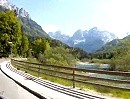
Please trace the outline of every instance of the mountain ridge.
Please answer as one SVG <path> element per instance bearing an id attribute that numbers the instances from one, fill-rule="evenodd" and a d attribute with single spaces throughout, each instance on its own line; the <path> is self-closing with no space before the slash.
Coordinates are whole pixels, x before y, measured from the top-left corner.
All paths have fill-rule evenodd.
<path id="1" fill-rule="evenodd" d="M 7 0 L 0 0 L 0 10 L 3 11 L 10 10 L 14 11 L 21 22 L 22 26 L 22 32 L 26 34 L 27 36 L 36 37 L 45 37 L 50 38 L 48 34 L 43 30 L 41 26 L 36 23 L 36 22 L 32 20 L 28 12 L 22 8 L 17 7 L 16 5 L 12 4 Z"/>
<path id="2" fill-rule="evenodd" d="M 52 33 L 48 33 L 50 37 L 55 38 L 53 39 L 57 39 L 68 45 L 72 47 L 76 47 L 81 48 L 87 52 L 94 52 L 101 48 L 104 45 L 109 42 L 112 41 L 112 40 L 117 38 L 114 34 L 107 31 L 102 31 L 97 29 L 99 28 L 96 27 L 94 27 L 89 30 L 83 30 L 85 31 L 80 30 L 80 29 L 76 31 L 73 35 L 73 36 L 70 37 L 62 34 L 60 33 L 57 37 L 57 32 Z M 58 38 L 61 37 L 63 38 Z M 65 38 L 67 39 L 64 39 Z"/>
<path id="3" fill-rule="evenodd" d="M 114 50 L 118 49 L 118 50 L 122 48 L 126 48 L 126 50 L 128 45 L 129 47 L 130 35 L 127 36 L 122 39 L 115 39 L 110 42 L 106 43 L 102 48 L 97 51 L 98 52 L 102 52 L 102 51 L 106 52 L 110 51 L 111 52 Z M 128 49 L 129 49 L 129 48 L 128 47 Z"/>

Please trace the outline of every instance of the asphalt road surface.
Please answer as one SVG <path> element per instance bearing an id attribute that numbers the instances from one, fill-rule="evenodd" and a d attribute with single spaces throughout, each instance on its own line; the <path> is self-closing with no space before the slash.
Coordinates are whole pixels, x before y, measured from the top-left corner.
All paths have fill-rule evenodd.
<path id="1" fill-rule="evenodd" d="M 0 69 L 0 99 L 2 98 L 3 99 L 38 99 L 38 98 L 24 89 L 17 84 L 12 80 L 2 73 Z M 0 64 L 3 60 L 4 62 L 4 59 L 0 59 Z"/>

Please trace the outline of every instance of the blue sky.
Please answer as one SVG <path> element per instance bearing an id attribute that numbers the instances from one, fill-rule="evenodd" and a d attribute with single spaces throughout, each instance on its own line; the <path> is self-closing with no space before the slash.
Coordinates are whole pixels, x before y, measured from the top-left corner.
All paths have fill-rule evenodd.
<path id="1" fill-rule="evenodd" d="M 130 32 L 130 0 L 8 0 L 12 3 L 18 6 L 23 8 L 30 13 L 31 18 L 35 21 L 40 25 L 41 25 L 46 32 L 54 32 L 58 30 L 59 30 L 64 34 L 71 35 L 76 31 L 79 29 L 85 30 L 89 30 L 90 28 L 97 27 L 101 30 L 105 30 L 114 33 L 120 38 L 124 37 L 126 34 L 126 33 Z"/>

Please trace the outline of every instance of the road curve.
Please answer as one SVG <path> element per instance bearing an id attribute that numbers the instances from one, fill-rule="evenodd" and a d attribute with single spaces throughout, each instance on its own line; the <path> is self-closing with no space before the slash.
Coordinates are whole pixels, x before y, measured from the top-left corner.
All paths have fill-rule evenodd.
<path id="1" fill-rule="evenodd" d="M 0 69 L 0 99 L 3 97 L 3 99 L 38 99 L 38 98 L 24 89 L 17 84 L 12 80 L 2 73 Z M 0 65 L 1 63 L 2 62 L 6 59 L 0 59 Z"/>

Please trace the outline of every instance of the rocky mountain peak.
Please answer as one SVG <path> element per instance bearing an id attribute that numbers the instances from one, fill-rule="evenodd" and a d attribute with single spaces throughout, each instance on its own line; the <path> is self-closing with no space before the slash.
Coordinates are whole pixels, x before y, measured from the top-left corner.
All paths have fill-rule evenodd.
<path id="1" fill-rule="evenodd" d="M 7 0 L 0 0 L 0 5 L 2 8 L 16 11 L 16 12 L 18 16 L 19 17 L 23 17 L 30 18 L 30 17 L 29 13 L 22 8 L 18 8 L 17 6 L 12 4 Z"/>
<path id="2" fill-rule="evenodd" d="M 60 34 L 56 33 L 49 34 L 50 36 L 51 37 L 55 39 L 57 39 L 69 45 L 69 46 L 82 48 L 84 50 L 88 52 L 94 52 L 99 49 L 107 43 L 117 38 L 114 34 L 106 31 L 102 31 L 97 28 L 98 27 L 94 27 L 89 30 L 81 31 L 83 30 L 78 30 L 74 33 L 72 37 L 68 37 L 62 34 L 63 35 L 60 35 L 61 33 Z"/>
<path id="3" fill-rule="evenodd" d="M 97 31 L 99 29 L 96 27 L 94 27 L 89 30 Z"/>
<path id="4" fill-rule="evenodd" d="M 83 31 L 79 30 L 78 30 L 73 34 L 72 38 L 75 39 L 82 39 L 83 35 Z"/>

